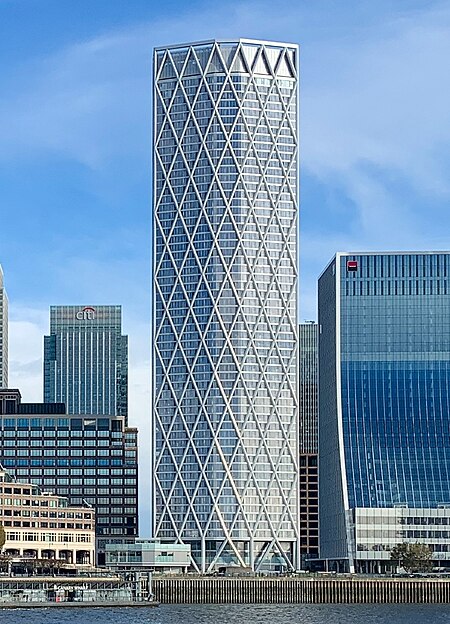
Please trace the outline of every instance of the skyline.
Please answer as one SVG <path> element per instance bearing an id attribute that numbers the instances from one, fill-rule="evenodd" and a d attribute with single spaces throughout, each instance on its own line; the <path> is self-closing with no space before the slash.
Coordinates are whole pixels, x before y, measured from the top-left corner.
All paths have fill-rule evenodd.
<path id="1" fill-rule="evenodd" d="M 42 341 L 48 330 L 49 305 L 80 304 L 122 304 L 124 332 L 130 336 L 130 423 L 139 426 L 141 449 L 150 438 L 149 425 L 150 387 L 151 58 L 153 46 L 232 36 L 299 42 L 301 51 L 301 227 L 300 320 L 315 318 L 316 279 L 336 251 L 368 249 L 446 249 L 445 232 L 450 222 L 446 203 L 450 188 L 445 176 L 448 158 L 450 95 L 446 82 L 445 50 L 450 47 L 450 2 L 431 2 L 424 9 L 419 2 L 380 3 L 375 8 L 367 2 L 348 2 L 344 11 L 330 2 L 317 2 L 313 8 L 280 3 L 275 7 L 266 2 L 230 2 L 215 10 L 203 2 L 193 2 L 188 9 L 173 1 L 162 7 L 135 0 L 118 7 L 105 3 L 39 1 L 39 12 L 20 0 L 0 3 L 0 62 L 2 66 L 0 118 L 0 182 L 3 192 L 2 227 L 0 231 L 0 257 L 10 302 L 10 386 L 20 387 L 25 401 L 42 400 Z M 212 22 L 220 26 L 211 32 Z"/>

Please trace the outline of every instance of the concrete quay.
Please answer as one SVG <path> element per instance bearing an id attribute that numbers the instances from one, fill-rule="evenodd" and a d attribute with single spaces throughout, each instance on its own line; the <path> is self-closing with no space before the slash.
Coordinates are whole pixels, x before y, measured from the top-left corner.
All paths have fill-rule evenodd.
<path id="1" fill-rule="evenodd" d="M 154 598 L 158 603 L 175 604 L 244 604 L 259 603 L 268 604 L 305 603 L 318 604 L 322 603 L 337 604 L 373 603 L 446 604 L 450 603 L 450 579 L 434 578 L 373 578 L 349 577 L 341 578 L 293 577 L 269 578 L 265 577 L 237 578 L 185 577 L 181 578 L 153 577 L 152 588 Z"/>

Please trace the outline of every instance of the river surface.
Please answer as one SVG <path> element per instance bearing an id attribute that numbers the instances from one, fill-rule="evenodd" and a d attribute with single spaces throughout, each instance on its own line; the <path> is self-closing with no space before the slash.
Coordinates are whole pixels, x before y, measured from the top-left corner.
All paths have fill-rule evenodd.
<path id="1" fill-rule="evenodd" d="M 19 610 L 0 610 L 0 624 L 291 624 L 437 624 L 450 623 L 450 605 L 164 605 L 154 608 L 88 608 L 84 609 L 70 608 Z"/>

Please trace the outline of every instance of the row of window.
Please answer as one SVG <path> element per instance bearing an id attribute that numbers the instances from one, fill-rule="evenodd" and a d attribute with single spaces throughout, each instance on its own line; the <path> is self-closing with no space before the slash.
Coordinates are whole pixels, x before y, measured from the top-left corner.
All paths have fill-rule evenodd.
<path id="1" fill-rule="evenodd" d="M 106 418 L 85 419 L 73 418 L 70 419 L 66 418 L 26 418 L 16 417 L 14 418 L 0 418 L 0 426 L 7 428 L 42 429 L 56 431 L 59 433 L 68 429 L 83 430 L 83 426 L 86 430 L 90 430 L 98 428 L 99 432 L 113 430 L 114 433 L 122 430 L 122 425 L 121 421 L 113 420 Z"/>
<path id="2" fill-rule="evenodd" d="M 8 442 L 10 442 L 9 446 L 14 446 L 51 447 L 77 447 L 88 446 L 93 447 L 100 446 L 98 447 L 123 446 L 123 440 L 93 439 L 63 439 L 59 438 L 55 439 L 35 439 L 26 437 L 22 437 L 15 433 L 9 437 L 13 438 L 9 440 L 7 438 L 1 441 L 4 446 L 8 446 Z M 3 432 L 3 435 L 11 434 L 12 432 Z"/>
<path id="3" fill-rule="evenodd" d="M 31 541 L 56 542 L 68 542 L 87 543 L 92 541 L 92 538 L 90 534 L 74 534 L 50 532 L 50 533 L 6 531 L 6 540 L 11 541 Z"/>
<path id="4" fill-rule="evenodd" d="M 94 530 L 94 525 L 90 523 L 83 524 L 81 523 L 62 523 L 42 521 L 40 522 L 32 520 L 9 520 L 6 518 L 2 519 L 2 523 L 4 527 L 25 528 L 51 528 L 56 529 L 56 528 L 76 530 Z"/>
<path id="5" fill-rule="evenodd" d="M 352 275 L 357 276 L 376 278 L 379 277 L 410 277 L 414 278 L 419 277 L 445 277 L 450 276 L 450 254 L 382 254 L 378 255 L 347 256 L 341 259 L 341 266 L 344 275 L 347 261 L 357 261 L 357 271 Z"/>

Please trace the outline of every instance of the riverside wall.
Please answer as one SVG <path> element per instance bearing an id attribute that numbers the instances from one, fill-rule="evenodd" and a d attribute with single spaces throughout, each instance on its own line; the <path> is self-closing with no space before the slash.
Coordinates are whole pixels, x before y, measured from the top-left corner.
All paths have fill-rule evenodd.
<path id="1" fill-rule="evenodd" d="M 421 579 L 399 578 L 382 579 L 378 578 L 338 578 L 334 579 L 324 578 L 300 578 L 296 577 L 278 578 L 157 578 L 152 580 L 152 589 L 155 600 L 161 603 L 172 604 L 197 604 L 220 603 L 225 604 L 272 603 L 345 603 L 349 604 L 360 603 L 398 603 L 441 604 L 450 603 L 450 579 L 425 578 Z"/>

